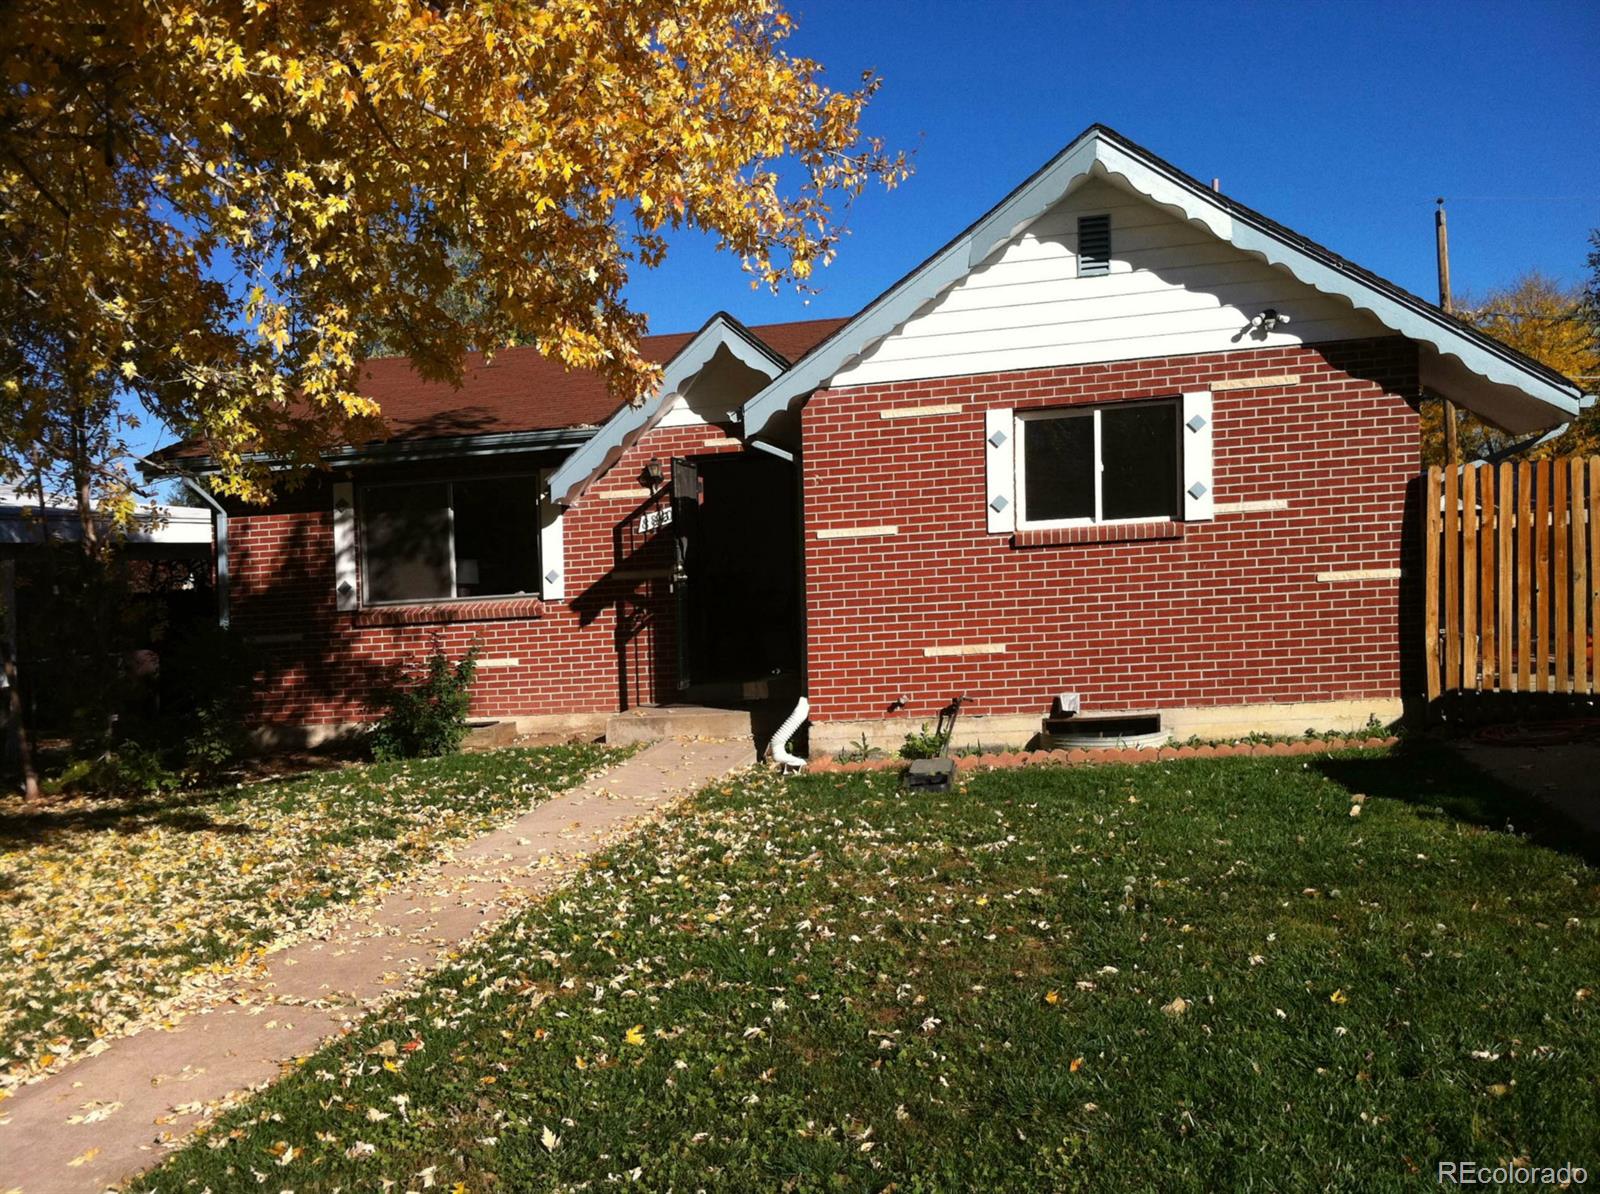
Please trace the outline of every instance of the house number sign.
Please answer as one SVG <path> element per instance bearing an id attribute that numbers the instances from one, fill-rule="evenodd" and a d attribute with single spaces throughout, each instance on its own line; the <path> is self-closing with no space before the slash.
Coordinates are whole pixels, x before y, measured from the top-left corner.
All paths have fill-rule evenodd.
<path id="1" fill-rule="evenodd" d="M 663 527 L 671 525 L 673 511 L 669 505 L 656 510 L 647 512 L 640 517 L 637 526 L 637 533 L 642 535 L 652 532 Z"/>

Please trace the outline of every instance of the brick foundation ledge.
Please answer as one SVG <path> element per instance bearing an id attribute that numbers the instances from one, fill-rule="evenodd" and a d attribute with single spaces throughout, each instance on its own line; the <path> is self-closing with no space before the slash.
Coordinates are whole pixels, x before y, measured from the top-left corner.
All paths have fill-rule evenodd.
<path id="1" fill-rule="evenodd" d="M 1292 737 L 1308 733 L 1361 734 L 1373 719 L 1385 726 L 1400 720 L 1404 708 L 1397 697 L 1370 696 L 1333 700 L 1235 705 L 1169 707 L 1160 709 L 1164 731 L 1179 741 L 1194 737 L 1218 740 L 1244 738 L 1256 733 Z M 933 725 L 938 704 L 931 701 L 913 714 L 876 718 L 812 721 L 807 738 L 812 756 L 828 755 L 858 747 L 864 736 L 869 746 L 896 753 L 908 734 L 924 724 Z M 1042 700 L 1039 713 L 963 713 L 956 724 L 954 748 L 1021 748 L 1033 746 L 1042 728 Z M 1097 711 L 1156 713 L 1153 707 L 1118 708 L 1090 703 Z"/>
<path id="2" fill-rule="evenodd" d="M 1287 757 L 1323 754 L 1339 750 L 1389 748 L 1399 745 L 1398 737 L 1309 739 L 1291 742 L 1131 748 L 1082 748 L 1002 752 L 958 756 L 955 761 L 958 772 L 1044 765 L 1138 764 L 1200 758 L 1259 757 Z M 903 769 L 910 764 L 901 758 L 872 759 L 841 763 L 826 755 L 808 762 L 806 771 L 820 773 L 849 773 Z"/>

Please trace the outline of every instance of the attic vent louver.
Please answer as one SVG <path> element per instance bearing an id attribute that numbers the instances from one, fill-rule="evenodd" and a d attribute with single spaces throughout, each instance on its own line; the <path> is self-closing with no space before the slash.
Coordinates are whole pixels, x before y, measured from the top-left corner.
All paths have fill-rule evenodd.
<path id="1" fill-rule="evenodd" d="M 1111 254 L 1111 232 L 1109 215 L 1079 216 L 1078 223 L 1078 276 L 1102 276 L 1109 274 Z"/>

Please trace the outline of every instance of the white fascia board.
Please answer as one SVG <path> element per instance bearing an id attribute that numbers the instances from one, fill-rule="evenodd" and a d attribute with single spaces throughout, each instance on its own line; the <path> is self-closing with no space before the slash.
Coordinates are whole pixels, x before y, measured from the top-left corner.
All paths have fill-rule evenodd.
<path id="1" fill-rule="evenodd" d="M 1092 133 L 1064 151 L 1046 170 L 1021 187 L 969 234 L 968 268 L 978 267 L 1091 175 L 1119 174 L 1136 190 L 1157 204 L 1179 210 L 1184 218 L 1201 225 L 1220 239 L 1231 240 L 1233 225 L 1231 214 L 1214 204 L 1187 202 L 1192 196 L 1190 189 L 1144 165 L 1119 147 Z"/>
<path id="2" fill-rule="evenodd" d="M 1511 386 L 1549 411 L 1543 420 L 1551 426 L 1576 414 L 1579 393 L 1532 372 L 1451 326 L 1447 317 L 1419 302 L 1415 306 L 1338 268 L 1235 213 L 1210 191 L 1154 163 L 1097 127 L 1089 129 L 977 223 L 868 306 L 859 315 L 748 401 L 743 411 L 746 436 L 757 437 L 772 419 L 825 383 L 845 365 L 979 265 L 1090 174 L 1117 175 L 1135 191 L 1319 291 L 1342 297 L 1400 334 L 1457 358 L 1472 372 L 1496 384 Z"/>
<path id="3" fill-rule="evenodd" d="M 743 410 L 746 436 L 757 437 L 771 420 L 837 373 L 850 359 L 889 334 L 921 307 L 972 271 L 1089 175 L 1108 147 L 1098 129 L 1091 129 L 1076 139 L 985 216 L 862 311 L 859 315 L 747 402 Z"/>
<path id="4" fill-rule="evenodd" d="M 1080 138 L 1004 200 L 967 233 L 959 244 L 964 245 L 966 271 L 977 268 L 1057 201 L 1081 178 L 1088 173 L 1095 160 L 1095 145 L 1093 139 Z"/>
<path id="5" fill-rule="evenodd" d="M 1356 308 L 1367 311 L 1394 332 L 1456 358 L 1473 373 L 1495 384 L 1510 386 L 1551 408 L 1548 421 L 1552 424 L 1577 413 L 1577 388 L 1568 390 L 1498 354 L 1442 321 L 1441 314 L 1424 305 L 1411 305 L 1322 260 L 1271 231 L 1230 213 L 1207 192 L 1156 168 L 1114 143 L 1102 142 L 1097 159 L 1107 173 L 1121 175 L 1128 185 L 1154 202 L 1181 212 L 1184 218 L 1204 226 L 1220 238 L 1278 268 L 1320 292 L 1343 298 Z"/>
<path id="6" fill-rule="evenodd" d="M 1579 396 L 1576 387 L 1569 389 L 1532 373 L 1473 340 L 1444 326 L 1435 318 L 1356 280 L 1262 230 L 1239 222 L 1232 241 L 1241 250 L 1255 254 L 1268 263 L 1285 269 L 1300 281 L 1320 291 L 1345 298 L 1356 308 L 1368 311 L 1388 328 L 1414 341 L 1429 344 L 1443 354 L 1455 357 L 1471 372 L 1491 382 L 1515 388 L 1550 408 L 1549 420 L 1552 425 L 1577 415 Z"/>
<path id="7" fill-rule="evenodd" d="M 727 349 L 739 362 L 771 379 L 780 375 L 785 367 L 781 360 L 732 319 L 719 312 L 666 364 L 659 388 L 639 405 L 623 404 L 588 441 L 566 458 L 550 475 L 549 493 L 553 502 L 570 506 L 592 480 L 602 474 L 638 436 L 647 430 L 662 416 L 671 398 L 681 392 L 721 349 Z"/>

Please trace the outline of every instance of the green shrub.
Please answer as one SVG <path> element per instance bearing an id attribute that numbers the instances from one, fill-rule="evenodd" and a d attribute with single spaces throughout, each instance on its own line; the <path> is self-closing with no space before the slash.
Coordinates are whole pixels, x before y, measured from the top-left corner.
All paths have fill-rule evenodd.
<path id="1" fill-rule="evenodd" d="M 479 648 L 475 643 L 460 661 L 453 664 L 437 643 L 420 671 L 420 677 L 398 679 L 381 697 L 385 712 L 369 737 L 374 758 L 380 761 L 454 754 L 467 735 L 471 685 L 474 677 Z"/>
<path id="2" fill-rule="evenodd" d="M 933 758 L 940 755 L 944 742 L 942 735 L 938 732 L 937 727 L 931 730 L 925 722 L 918 731 L 906 735 L 904 744 L 899 752 L 901 758 L 912 760 Z"/>
<path id="3" fill-rule="evenodd" d="M 124 699 L 122 710 L 105 715 L 114 730 L 108 739 L 91 734 L 73 741 L 67 764 L 44 785 L 48 791 L 104 795 L 147 794 L 214 781 L 245 754 L 248 744 L 247 722 L 255 660 L 240 638 L 209 622 L 192 628 L 160 652 L 159 701 L 150 687 L 144 699 Z M 118 680 L 125 694 L 139 691 L 134 681 Z M 122 673 L 130 670 L 120 660 Z"/>
<path id="4" fill-rule="evenodd" d="M 258 659 L 240 636 L 211 622 L 194 627 L 162 653 L 162 734 L 175 764 L 183 767 L 193 780 L 202 781 L 237 762 L 249 750 L 248 724 Z"/>
<path id="5" fill-rule="evenodd" d="M 43 783 L 44 790 L 51 795 L 65 792 L 90 795 L 112 795 L 153 794 L 181 786 L 184 777 L 167 766 L 160 751 L 136 741 L 126 741 L 100 756 L 74 759 L 57 775 Z"/>

